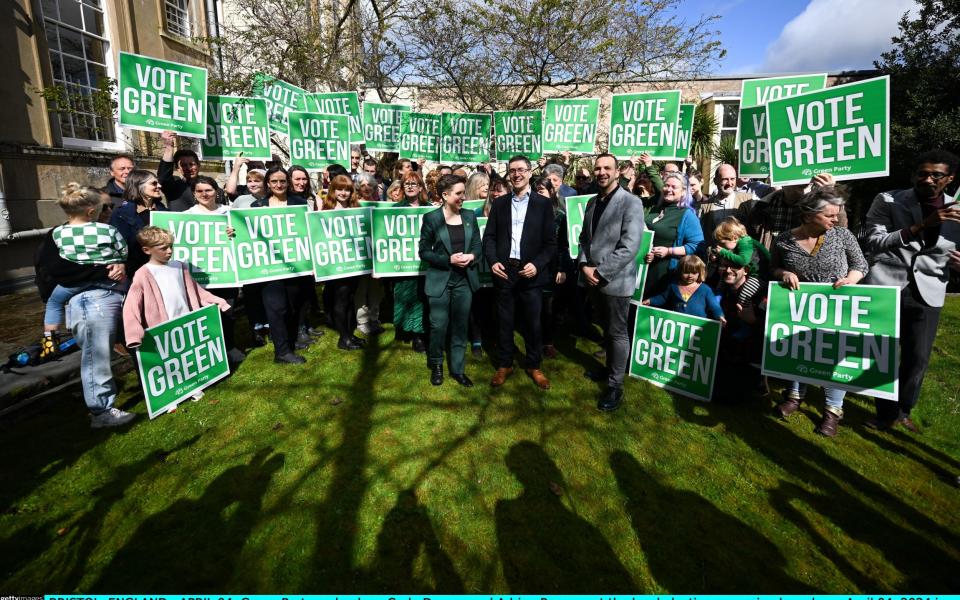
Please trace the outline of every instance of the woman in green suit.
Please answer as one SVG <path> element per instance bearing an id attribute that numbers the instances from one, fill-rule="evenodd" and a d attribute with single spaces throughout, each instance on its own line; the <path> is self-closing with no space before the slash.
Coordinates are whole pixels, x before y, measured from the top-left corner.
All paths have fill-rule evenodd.
<path id="1" fill-rule="evenodd" d="M 477 263 L 481 250 L 481 237 L 475 214 L 470 211 L 460 211 L 465 195 L 465 179 L 454 175 L 444 175 L 437 182 L 437 194 L 442 203 L 440 208 L 425 215 L 422 223 L 419 247 L 420 258 L 427 262 L 425 292 L 429 300 L 430 336 L 428 363 L 431 373 L 430 381 L 435 386 L 443 383 L 443 355 L 448 328 L 451 337 L 448 364 L 451 378 L 468 388 L 474 383 L 463 373 L 468 334 L 468 324 L 472 295 L 480 286 Z"/>

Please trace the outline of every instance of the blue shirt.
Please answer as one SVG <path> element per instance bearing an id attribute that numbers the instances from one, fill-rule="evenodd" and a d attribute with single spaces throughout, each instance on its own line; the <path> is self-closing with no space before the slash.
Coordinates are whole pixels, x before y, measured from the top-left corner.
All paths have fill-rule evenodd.
<path id="1" fill-rule="evenodd" d="M 521 238 L 529 201 L 530 190 L 520 196 L 514 194 L 511 199 L 511 241 L 510 258 L 519 260 L 521 256 L 520 251 Z"/>

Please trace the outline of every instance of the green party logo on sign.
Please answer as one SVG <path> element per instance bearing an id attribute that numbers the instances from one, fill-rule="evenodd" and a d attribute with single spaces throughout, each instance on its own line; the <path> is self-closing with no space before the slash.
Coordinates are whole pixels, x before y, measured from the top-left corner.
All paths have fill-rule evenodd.
<path id="1" fill-rule="evenodd" d="M 264 98 L 266 102 L 270 129 L 284 134 L 288 134 L 288 113 L 292 111 L 305 111 L 307 92 L 301 88 L 270 76 L 258 73 L 254 79 L 253 91 L 255 96 Z"/>
<path id="2" fill-rule="evenodd" d="M 308 227 L 306 222 L 307 206 L 289 206 L 287 207 L 232 209 L 229 214 L 231 225 L 235 231 L 234 245 L 239 283 L 249 283 L 294 277 L 313 273 L 313 260 Z"/>
<path id="3" fill-rule="evenodd" d="M 139 372 L 149 416 L 151 420 L 160 414 L 172 411 L 181 402 L 227 376 L 229 368 L 218 305 L 211 305 L 148 329 L 144 333 L 143 341 L 136 353 Z"/>
<path id="4" fill-rule="evenodd" d="M 589 200 L 596 195 L 590 194 L 591 195 L 570 196 L 565 199 L 567 229 L 570 257 L 576 261 L 580 250 L 579 240 L 582 229 L 585 210 Z"/>
<path id="5" fill-rule="evenodd" d="M 762 106 L 771 101 L 795 96 L 826 88 L 827 73 L 820 74 L 796 75 L 743 80 L 741 87 L 741 98 L 740 109 Z"/>
<path id="6" fill-rule="evenodd" d="M 812 176 L 822 173 L 829 173 L 839 180 L 886 176 L 889 172 L 889 75 L 888 76 L 837 86 L 798 96 L 769 102 L 766 107 L 771 165 L 771 184 L 784 185 L 806 183 Z"/>
<path id="7" fill-rule="evenodd" d="M 349 128 L 349 143 L 364 143 L 361 111 L 357 92 L 309 93 L 306 97 L 307 112 L 325 114 L 342 115 L 347 117 Z"/>
<path id="8" fill-rule="evenodd" d="M 546 99 L 543 132 L 543 153 L 552 153 L 571 152 L 578 153 L 594 153 L 597 128 L 599 120 L 600 98 L 580 98 L 578 99 Z"/>
<path id="9" fill-rule="evenodd" d="M 644 289 L 649 266 L 646 260 L 646 256 L 652 251 L 654 234 L 651 230 L 645 229 L 642 235 L 640 247 L 636 259 L 636 264 L 638 268 L 635 289 L 630 301 L 633 304 L 638 306 L 642 304 Z"/>
<path id="10" fill-rule="evenodd" d="M 673 160 L 684 161 L 689 157 L 691 144 L 694 117 L 696 106 L 695 104 L 681 104 L 678 120 L 678 125 L 675 140 Z"/>
<path id="11" fill-rule="evenodd" d="M 637 306 L 636 322 L 629 368 L 629 375 L 643 379 L 655 385 L 692 398 L 709 401 L 712 393 L 719 347 L 721 324 L 717 321 L 648 306 Z"/>
<path id="12" fill-rule="evenodd" d="M 119 53 L 119 125 L 140 130 L 160 132 L 170 130 L 183 136 L 201 138 L 206 136 L 206 121 L 207 69 L 124 52 Z"/>
<path id="13" fill-rule="evenodd" d="M 290 157 L 293 163 L 304 167 L 309 171 L 320 171 L 330 165 L 337 164 L 349 170 L 351 167 L 348 117 L 341 115 L 321 114 L 292 111 L 288 114 L 289 127 Z"/>
<path id="14" fill-rule="evenodd" d="M 419 253 L 420 230 L 424 215 L 437 209 L 433 207 L 395 207 L 372 209 L 371 220 L 372 239 L 374 251 L 373 274 L 378 277 L 392 277 L 417 275 L 426 273 L 426 265 L 421 263 Z"/>
<path id="15" fill-rule="evenodd" d="M 232 243 L 226 233 L 230 218 L 226 215 L 185 213 L 167 211 L 150 211 L 150 224 L 168 230 L 173 234 L 174 241 L 172 258 L 188 265 L 192 277 L 201 285 L 206 288 L 236 287 L 238 283 Z"/>
<path id="16" fill-rule="evenodd" d="M 680 112 L 681 94 L 677 89 L 672 91 L 614 94 L 612 99 L 609 134 L 609 152 L 621 159 L 646 153 L 655 159 L 672 159 L 675 152 L 675 140 L 677 135 Z"/>
<path id="17" fill-rule="evenodd" d="M 473 164 L 486 162 L 490 160 L 490 139 L 492 119 L 490 114 L 457 113 L 445 113 L 441 117 L 440 159 L 442 162 L 463 163 Z"/>
<path id="18" fill-rule="evenodd" d="M 307 218 L 313 249 L 314 276 L 317 282 L 372 273 L 372 258 L 370 232 L 370 208 L 356 208 L 354 209 L 328 210 L 309 212 Z"/>
<path id="19" fill-rule="evenodd" d="M 401 113 L 412 111 L 409 105 L 395 104 L 386 104 L 370 102 L 363 102 L 363 133 L 366 147 L 368 151 L 397 152 L 400 148 L 400 135 Z"/>
<path id="20" fill-rule="evenodd" d="M 401 114 L 400 129 L 400 157 L 407 159 L 421 159 L 440 162 L 440 152 L 439 145 L 441 122 L 441 116 L 437 114 L 414 112 L 405 112 Z"/>
<path id="21" fill-rule="evenodd" d="M 898 338 L 900 314 L 900 289 L 894 286 L 851 285 L 835 289 L 829 284 L 800 283 L 799 290 L 793 291 L 771 282 L 769 286 L 762 369 L 764 374 L 792 380 L 838 388 L 880 398 L 896 400 L 898 389 Z"/>
<path id="22" fill-rule="evenodd" d="M 497 161 L 507 161 L 514 156 L 522 155 L 535 162 L 542 154 L 543 120 L 543 111 L 535 110 L 494 112 L 494 122 L 496 157 Z"/>
<path id="23" fill-rule="evenodd" d="M 255 160 L 271 160 L 270 140 L 266 101 L 261 98 L 250 98 L 212 95 L 207 97 L 207 133 L 201 144 L 201 153 L 204 159 L 215 160 L 235 159 L 242 151 L 244 157 Z"/>

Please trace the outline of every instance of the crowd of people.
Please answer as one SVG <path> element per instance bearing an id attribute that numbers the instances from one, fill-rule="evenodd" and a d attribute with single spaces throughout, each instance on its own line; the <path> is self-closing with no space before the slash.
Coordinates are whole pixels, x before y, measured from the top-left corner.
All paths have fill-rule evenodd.
<path id="1" fill-rule="evenodd" d="M 622 162 L 608 153 L 576 161 L 566 154 L 532 163 L 525 155 L 511 158 L 502 173 L 492 165 L 427 165 L 387 154 L 376 160 L 354 147 L 350 170 L 334 164 L 314 180 L 305 168 L 237 158 L 222 189 L 215 179 L 199 174 L 200 160 L 191 149 L 177 149 L 177 135 L 167 131 L 157 174 L 139 168 L 132 156 L 120 155 L 110 163 L 111 179 L 101 188 L 69 184 L 60 200 L 67 222 L 51 231 L 38 252 L 37 281 L 47 307 L 43 325 L 43 353 L 56 355 L 61 324 L 66 323 L 80 345 L 84 396 L 96 427 L 121 425 L 133 416 L 112 406 L 117 394 L 109 366 L 115 340 L 135 352 L 145 329 L 212 303 L 220 307 L 230 362 L 238 365 L 246 357 L 236 342 L 234 313 L 242 302 L 253 346 L 272 345 L 277 364 L 306 363 L 299 353 L 326 331 L 311 318 L 322 312 L 342 351 L 362 350 L 368 338 L 384 332 L 381 307 L 391 306 L 396 340 L 426 355 L 428 381 L 442 386 L 445 370 L 459 386 L 475 385 L 466 371 L 466 352 L 482 357 L 486 339 L 496 368 L 489 385 L 500 386 L 512 375 L 516 357 L 515 327 L 523 337 L 522 367 L 537 388 L 551 388 L 543 362 L 558 355 L 554 340 L 565 323 L 572 334 L 595 336 L 594 323 L 602 328 L 602 369 L 587 369 L 585 376 L 606 384 L 596 406 L 607 413 L 621 406 L 629 357 L 639 253 L 644 230 L 652 232 L 652 248 L 639 261 L 647 264 L 643 304 L 719 321 L 723 324 L 714 394 L 716 401 L 740 398 L 749 385 L 764 386 L 759 370 L 768 281 L 795 288 L 802 282 L 897 285 L 901 290 L 899 400 L 878 400 L 872 427 L 917 429 L 909 414 L 917 403 L 951 269 L 960 269 L 960 212 L 946 191 L 959 167 L 956 155 L 936 150 L 917 157 L 912 187 L 876 196 L 865 218 L 860 240 L 847 228 L 846 189 L 827 175 L 817 175 L 807 184 L 777 188 L 738 176 L 733 165 L 716 168 L 712 194 L 704 194 L 703 177 L 688 163 L 656 163 L 646 154 Z M 382 279 L 367 275 L 316 283 L 310 275 L 209 291 L 194 281 L 187 266 L 172 259 L 173 235 L 151 224 L 151 213 L 170 210 L 193 214 L 222 214 L 233 208 L 307 206 L 309 210 L 343 210 L 375 202 L 397 207 L 435 207 L 423 218 L 419 247 L 425 275 Z M 570 256 L 565 198 L 589 194 L 576 259 Z M 842 416 L 844 389 L 824 388 L 825 406 L 816 432 L 836 436 Z M 807 385 L 789 381 L 776 413 L 789 418 L 806 398 Z M 477 209 L 463 208 L 466 201 L 483 201 Z M 493 286 L 480 283 L 486 271 Z M 482 234 L 478 217 L 487 218 Z"/>

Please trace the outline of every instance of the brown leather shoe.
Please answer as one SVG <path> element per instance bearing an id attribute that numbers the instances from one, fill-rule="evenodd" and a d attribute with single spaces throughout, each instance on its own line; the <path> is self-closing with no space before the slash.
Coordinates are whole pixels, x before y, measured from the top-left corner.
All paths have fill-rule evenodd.
<path id="1" fill-rule="evenodd" d="M 513 368 L 508 367 L 506 368 L 498 368 L 493 377 L 491 381 L 491 386 L 496 387 L 502 386 L 507 378 L 512 374 Z"/>
<path id="2" fill-rule="evenodd" d="M 837 434 L 839 423 L 843 415 L 839 415 L 831 410 L 825 409 L 822 421 L 816 429 L 816 433 L 829 437 L 835 437 Z"/>
<path id="3" fill-rule="evenodd" d="M 909 416 L 904 416 L 896 420 L 894 423 L 901 426 L 905 429 L 915 434 L 919 434 L 920 430 L 918 426 L 911 420 Z"/>
<path id="4" fill-rule="evenodd" d="M 531 369 L 527 368 L 526 371 L 528 375 L 532 378 L 536 385 L 542 389 L 546 390 L 550 388 L 550 384 L 549 380 L 543 372 L 539 369 Z"/>
<path id="5" fill-rule="evenodd" d="M 799 408 L 802 402 L 802 399 L 789 395 L 785 395 L 784 401 L 777 405 L 775 410 L 780 417 L 784 419 L 788 418 L 791 415 Z"/>

